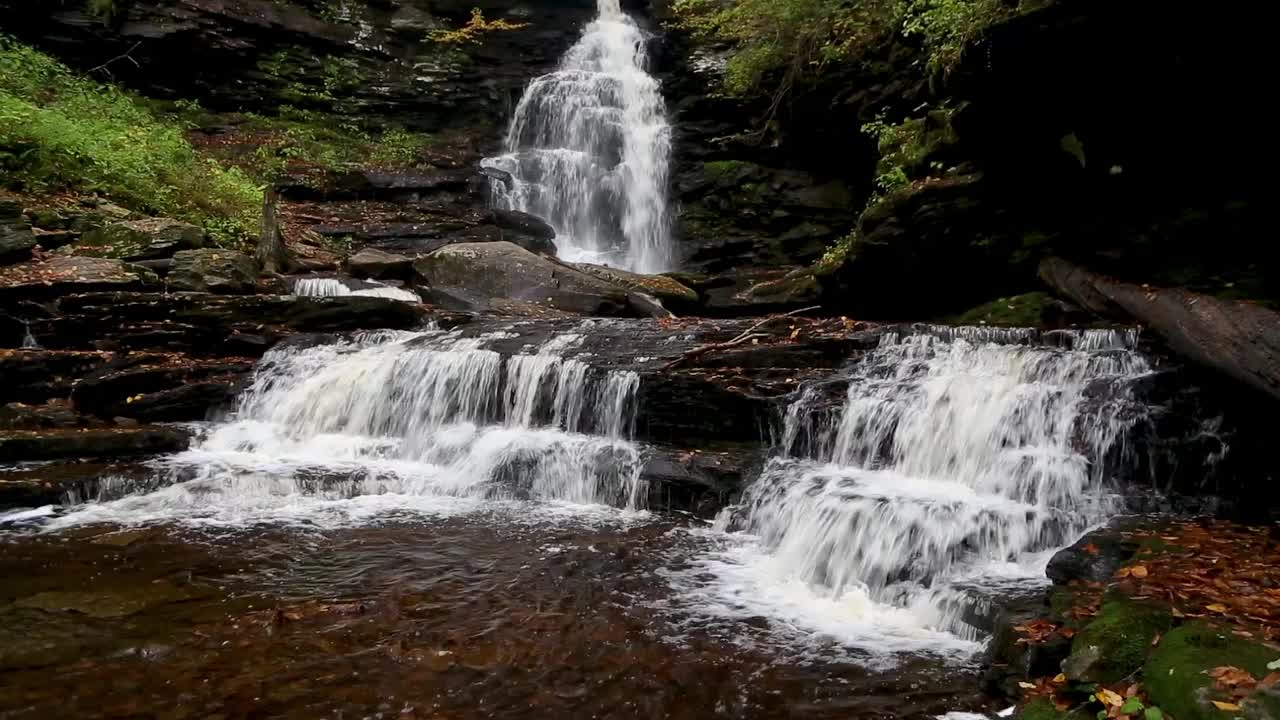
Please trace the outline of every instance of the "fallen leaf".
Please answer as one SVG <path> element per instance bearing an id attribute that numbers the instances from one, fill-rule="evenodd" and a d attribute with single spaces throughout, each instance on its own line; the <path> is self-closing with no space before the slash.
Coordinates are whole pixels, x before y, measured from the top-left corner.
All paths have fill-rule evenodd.
<path id="1" fill-rule="evenodd" d="M 1021 680 L 1018 684 L 1020 688 L 1029 689 L 1036 689 L 1036 684 L 1027 682 Z"/>
<path id="2" fill-rule="evenodd" d="M 1218 701 L 1215 700 L 1211 703 L 1218 709 L 1224 711 L 1238 711 L 1241 709 L 1239 705 L 1234 703 Z"/>
<path id="3" fill-rule="evenodd" d="M 1226 605 L 1219 603 L 1214 603 L 1205 606 L 1205 609 L 1217 613 L 1226 613 L 1228 609 Z"/>
<path id="4" fill-rule="evenodd" d="M 1065 683 L 1067 679 L 1064 673 L 1060 673 L 1054 677 L 1053 680 L 1054 683 Z"/>
<path id="5" fill-rule="evenodd" d="M 1137 565 L 1130 568 L 1130 573 L 1133 577 L 1140 578 L 1144 578 L 1148 576 L 1148 569 L 1142 565 Z"/>
<path id="6" fill-rule="evenodd" d="M 1082 550 L 1088 554 L 1095 555 L 1099 553 L 1099 549 L 1094 543 L 1090 543 L 1083 546 Z"/>
<path id="7" fill-rule="evenodd" d="M 1124 698 L 1116 692 L 1104 688 L 1095 693 L 1099 701 L 1108 706 L 1119 706 L 1123 704 Z"/>

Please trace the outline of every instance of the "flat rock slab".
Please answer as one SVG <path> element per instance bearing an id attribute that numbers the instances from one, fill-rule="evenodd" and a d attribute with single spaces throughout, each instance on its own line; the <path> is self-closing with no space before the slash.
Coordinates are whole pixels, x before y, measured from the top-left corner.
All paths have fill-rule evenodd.
<path id="1" fill-rule="evenodd" d="M 151 280 L 155 277 L 141 268 L 131 267 L 118 259 L 60 256 L 39 260 L 33 260 L 0 269 L 0 298 L 17 296 L 22 297 L 32 294 L 56 294 L 139 287 L 147 280 Z"/>
<path id="2" fill-rule="evenodd" d="M 81 457 L 98 457 L 157 454 L 185 450 L 189 445 L 190 433 L 182 428 L 163 426 L 148 427 L 35 431 L 12 431 L 0 433 L 0 461 L 6 462 Z"/>
<path id="3" fill-rule="evenodd" d="M 190 586 L 178 586 L 162 580 L 128 587 L 107 590 L 63 591 L 51 591 L 20 598 L 13 604 L 18 607 L 37 609 L 52 612 L 74 612 L 96 618 L 118 618 L 127 617 L 156 606 L 188 601 L 206 596 L 209 592 Z"/>

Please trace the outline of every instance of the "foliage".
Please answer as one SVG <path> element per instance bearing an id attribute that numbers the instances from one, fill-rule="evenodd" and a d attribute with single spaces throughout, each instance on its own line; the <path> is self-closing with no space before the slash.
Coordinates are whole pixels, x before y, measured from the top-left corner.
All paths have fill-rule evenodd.
<path id="1" fill-rule="evenodd" d="M 103 194 L 139 210 L 168 215 L 204 225 L 218 239 L 232 242 L 255 234 L 261 189 L 242 173 L 198 156 L 184 137 L 182 125 L 157 118 L 151 111 L 114 86 L 101 84 L 78 75 L 51 58 L 8 37 L 0 36 L 0 162 L 8 172 L 8 182 L 25 190 L 40 191 L 67 188 Z"/>
<path id="2" fill-rule="evenodd" d="M 785 91 L 804 76 L 817 74 L 830 62 L 846 59 L 877 40 L 887 37 L 901 22 L 902 0 L 867 0 L 860 2 L 835 0 L 675 0 L 673 11 L 680 26 L 704 38 L 733 42 L 736 47 L 725 68 L 725 90 L 732 94 L 747 94 L 761 89 L 767 79 Z"/>
<path id="3" fill-rule="evenodd" d="M 417 160 L 422 149 L 428 146 L 431 141 L 431 136 L 425 134 L 415 133 L 402 129 L 392 129 L 385 132 L 371 147 L 369 157 L 374 163 L 386 165 L 408 165 Z"/>
<path id="4" fill-rule="evenodd" d="M 1010 8 L 1000 0 L 911 0 L 903 27 L 904 34 L 922 36 L 930 53 L 929 63 L 932 69 L 945 71 L 954 67 L 959 61 L 965 48 L 981 35 L 982 31 L 995 22 L 1012 14 Z"/>
<path id="5" fill-rule="evenodd" d="M 432 31 L 428 38 L 438 43 L 455 45 L 468 44 L 480 44 L 482 35 L 493 32 L 518 30 L 527 27 L 529 23 L 513 23 L 503 19 L 487 20 L 480 8 L 473 8 L 469 20 L 461 27 L 451 30 L 442 29 Z"/>
<path id="6" fill-rule="evenodd" d="M 676 25 L 702 38 L 731 43 L 735 48 L 725 67 L 724 88 L 730 94 L 743 95 L 761 91 L 774 93 L 776 101 L 789 92 L 797 82 L 815 77 L 830 63 L 850 61 L 895 35 L 921 37 L 929 54 L 929 68 L 947 72 L 958 63 L 966 47 L 993 23 L 1016 12 L 1000 0 L 675 0 L 673 7 Z"/>

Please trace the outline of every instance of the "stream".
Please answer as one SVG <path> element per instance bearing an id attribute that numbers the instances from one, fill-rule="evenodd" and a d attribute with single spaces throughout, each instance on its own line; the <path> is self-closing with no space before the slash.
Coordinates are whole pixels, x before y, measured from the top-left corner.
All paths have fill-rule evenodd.
<path id="1" fill-rule="evenodd" d="M 189 451 L 155 459 L 138 472 L 101 479 L 86 498 L 0 515 L 3 572 L 1 665 L 13 690 L 0 695 L 6 717 L 43 717 L 55 705 L 85 717 L 123 717 L 144 710 L 168 717 L 590 717 L 926 717 L 986 708 L 978 684 L 982 649 L 1000 601 L 1041 590 L 1047 556 L 1120 509 L 1108 476 L 1124 460 L 1123 437 L 1144 411 L 1132 385 L 1148 371 L 1131 334 L 1104 330 L 1041 336 L 1017 331 L 932 328 L 882 334 L 877 348 L 797 392 L 780 408 L 779 435 L 761 472 L 714 522 L 648 509 L 638 391 L 650 371 L 610 365 L 584 349 L 589 323 L 503 353 L 519 330 L 362 333 L 333 343 L 286 343 L 267 353 L 232 414 L 207 426 Z"/>

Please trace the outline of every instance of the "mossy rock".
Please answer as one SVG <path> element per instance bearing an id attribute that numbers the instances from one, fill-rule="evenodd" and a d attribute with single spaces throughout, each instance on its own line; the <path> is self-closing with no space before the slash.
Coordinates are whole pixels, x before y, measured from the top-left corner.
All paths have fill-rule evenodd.
<path id="1" fill-rule="evenodd" d="M 82 256 L 111 258 L 125 260 L 139 260 L 158 259 L 172 256 L 175 252 L 200 248 L 205 245 L 205 234 L 202 227 L 167 218 L 149 218 L 142 220 L 111 223 L 86 231 L 80 240 L 62 250 L 68 254 Z"/>
<path id="2" fill-rule="evenodd" d="M 1117 595 L 1111 597 L 1104 602 L 1094 620 L 1076 634 L 1072 644 L 1072 653 L 1062 664 L 1063 671 L 1072 681 L 1110 683 L 1118 681 L 1134 673 L 1142 667 L 1153 640 L 1157 635 L 1169 629 L 1173 620 L 1167 607 L 1140 603 Z"/>
<path id="3" fill-rule="evenodd" d="M 175 290 L 220 293 L 252 293 L 256 290 L 257 267 L 253 258 L 238 252 L 218 249 L 181 250 L 173 255 L 173 262 L 167 277 L 169 288 Z"/>
<path id="4" fill-rule="evenodd" d="M 1197 622 L 1181 626 L 1165 635 L 1144 668 L 1144 683 L 1152 699 L 1164 710 L 1178 720 L 1222 720 L 1237 716 L 1258 720 L 1266 718 L 1280 720 L 1280 697 L 1273 693 L 1258 693 L 1239 702 L 1242 708 L 1241 712 L 1223 712 L 1212 705 L 1212 700 L 1231 701 L 1227 694 L 1214 691 L 1212 679 L 1205 673 L 1212 668 L 1222 666 L 1237 666 L 1260 679 L 1269 673 L 1267 664 L 1280 658 L 1280 651 L 1255 642 L 1233 636 L 1227 631 L 1213 628 L 1206 624 Z"/>
<path id="5" fill-rule="evenodd" d="M 1054 301 L 1052 297 L 1042 292 L 1033 292 L 994 300 L 983 304 L 964 312 L 950 320 L 953 324 L 968 325 L 985 325 L 1027 327 L 1036 327 L 1042 324 L 1045 311 Z"/>

